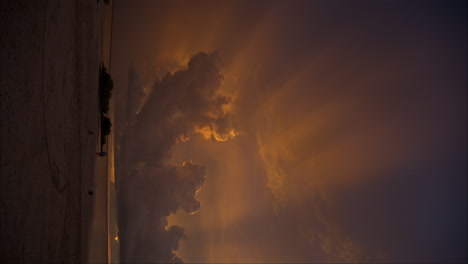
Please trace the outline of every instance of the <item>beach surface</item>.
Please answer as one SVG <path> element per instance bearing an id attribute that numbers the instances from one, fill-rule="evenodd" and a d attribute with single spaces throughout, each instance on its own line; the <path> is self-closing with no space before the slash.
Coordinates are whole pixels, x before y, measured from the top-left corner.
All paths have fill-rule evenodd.
<path id="1" fill-rule="evenodd" d="M 92 220 L 96 195 L 89 195 L 90 190 L 96 191 L 96 183 L 100 179 L 107 179 L 107 171 L 95 170 L 95 164 L 105 162 L 95 154 L 99 141 L 98 83 L 99 64 L 102 59 L 101 27 L 103 3 L 94 1 L 72 1 L 50 0 L 46 1 L 1 1 L 1 36 L 0 121 L 0 201 L 1 263 L 24 262 L 90 262 L 89 246 L 95 235 L 92 231 L 92 221 L 106 221 L 106 219 Z M 102 255 L 107 256 L 107 245 L 97 258 Z"/>

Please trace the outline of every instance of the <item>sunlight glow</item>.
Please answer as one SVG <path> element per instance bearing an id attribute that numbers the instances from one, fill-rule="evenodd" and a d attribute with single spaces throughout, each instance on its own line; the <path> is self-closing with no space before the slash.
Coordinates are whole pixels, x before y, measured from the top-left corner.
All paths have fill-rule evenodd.
<path id="1" fill-rule="evenodd" d="M 203 127 L 201 128 L 197 128 L 196 127 L 195 132 L 201 134 L 206 140 L 213 139 L 216 141 L 220 142 L 227 141 L 227 140 L 235 138 L 239 134 L 236 130 L 232 129 L 227 133 L 219 133 L 213 129 L 209 127 Z"/>

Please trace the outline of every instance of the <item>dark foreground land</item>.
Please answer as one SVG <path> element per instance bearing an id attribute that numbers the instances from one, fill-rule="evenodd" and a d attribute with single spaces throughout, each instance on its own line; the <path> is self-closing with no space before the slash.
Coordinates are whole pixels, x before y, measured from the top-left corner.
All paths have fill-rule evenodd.
<path id="1" fill-rule="evenodd" d="M 1 245 L 0 263 L 23 262 L 85 262 L 88 258 L 88 241 L 92 216 L 92 197 L 87 192 L 94 187 L 94 170 L 95 148 L 98 138 L 99 113 L 98 104 L 98 81 L 100 53 L 99 27 L 101 3 L 97 4 L 95 0 L 83 0 L 5 1 L 1 0 L 1 43 L 0 114 L 0 222 Z"/>

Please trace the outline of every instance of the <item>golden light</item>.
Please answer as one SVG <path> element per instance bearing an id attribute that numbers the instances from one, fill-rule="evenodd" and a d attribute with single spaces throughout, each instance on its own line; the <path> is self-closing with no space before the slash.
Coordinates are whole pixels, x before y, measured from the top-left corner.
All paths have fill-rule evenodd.
<path id="1" fill-rule="evenodd" d="M 200 134 L 207 140 L 212 139 L 212 138 L 219 142 L 220 141 L 226 141 L 229 139 L 235 138 L 238 134 L 234 129 L 230 129 L 232 130 L 228 133 L 226 134 L 221 134 L 214 130 L 209 127 L 205 127 L 199 128 L 199 127 L 195 129 L 195 133 L 199 133 Z"/>

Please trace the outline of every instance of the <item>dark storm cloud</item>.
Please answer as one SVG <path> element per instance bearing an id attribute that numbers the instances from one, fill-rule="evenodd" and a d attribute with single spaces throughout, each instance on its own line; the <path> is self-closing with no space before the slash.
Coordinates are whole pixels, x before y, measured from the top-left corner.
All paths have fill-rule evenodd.
<path id="1" fill-rule="evenodd" d="M 167 217 L 180 209 L 187 213 L 195 213 L 200 209 L 201 203 L 196 197 L 196 192 L 203 186 L 205 179 L 205 167 L 187 162 L 180 166 L 165 166 L 157 168 L 149 166 L 134 170 L 131 176 L 125 182 L 124 188 L 126 193 L 125 200 L 126 210 L 130 215 L 125 230 L 127 230 L 122 239 L 128 247 L 123 249 L 127 257 L 124 261 L 133 262 L 177 262 L 182 261 L 172 252 L 178 248 L 179 239 L 185 239 L 184 228 L 177 226 L 167 227 Z"/>
<path id="2" fill-rule="evenodd" d="M 231 131 L 232 121 L 222 108 L 232 99 L 220 90 L 224 76 L 220 72 L 220 59 L 216 53 L 211 54 L 199 53 L 192 57 L 186 70 L 169 74 L 154 86 L 134 125 L 125 132 L 121 151 L 126 156 L 123 168 L 124 172 L 121 184 L 122 199 L 121 204 L 121 222 L 122 260 L 129 262 L 180 262 L 173 252 L 178 248 L 179 240 L 185 238 L 184 229 L 178 226 L 167 227 L 167 216 L 181 210 L 189 214 L 195 213 L 201 208 L 201 202 L 196 199 L 196 194 L 203 186 L 205 179 L 205 166 L 185 162 L 180 166 L 163 164 L 175 143 L 187 140 L 193 133 L 201 133 L 216 140 L 228 138 Z M 130 88 L 141 89 L 141 85 L 136 74 L 131 72 L 134 78 Z M 128 97 L 138 103 L 142 100 L 135 91 L 136 97 Z"/>
<path id="3" fill-rule="evenodd" d="M 229 95 L 224 94 L 220 87 L 224 77 L 220 72 L 220 60 L 217 53 L 210 54 L 200 53 L 192 57 L 186 70 L 169 74 L 161 81 L 155 84 L 152 92 L 137 119 L 136 123 L 127 134 L 133 138 L 126 141 L 129 149 L 138 151 L 128 151 L 128 160 L 136 162 L 142 161 L 161 162 L 163 157 L 168 157 L 169 149 L 178 141 L 184 141 L 194 133 L 201 133 L 216 140 L 228 139 L 232 129 L 232 117 L 223 111 L 223 106 L 227 105 L 231 99 Z"/>
<path id="4" fill-rule="evenodd" d="M 127 115 L 127 119 L 130 125 L 133 125 L 137 116 L 138 111 L 139 112 L 142 105 L 145 94 L 143 90 L 143 83 L 140 76 L 134 67 L 130 67 L 128 71 L 128 84 Z"/>

